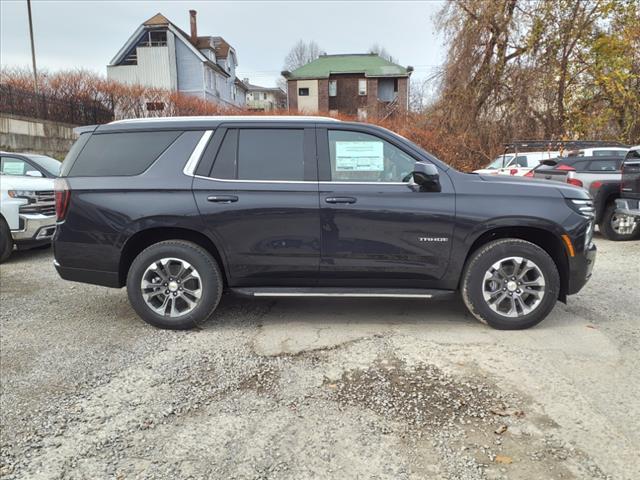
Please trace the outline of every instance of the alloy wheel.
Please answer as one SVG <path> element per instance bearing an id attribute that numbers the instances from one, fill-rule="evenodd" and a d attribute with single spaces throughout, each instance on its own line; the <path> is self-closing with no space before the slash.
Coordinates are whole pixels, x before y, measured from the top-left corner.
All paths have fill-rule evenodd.
<path id="1" fill-rule="evenodd" d="M 157 314 L 170 317 L 179 317 L 189 313 L 198 305 L 202 294 L 202 283 L 199 273 L 189 262 L 176 258 L 162 258 L 149 265 L 142 276 L 141 285 L 142 296 L 148 307 Z"/>
<path id="2" fill-rule="evenodd" d="M 540 268 L 532 260 L 521 257 L 508 257 L 500 260 L 492 265 L 485 274 L 483 281 L 483 296 L 489 307 L 498 314 L 509 317 L 520 317 L 531 313 L 540 305 L 545 293 L 545 279 Z"/>

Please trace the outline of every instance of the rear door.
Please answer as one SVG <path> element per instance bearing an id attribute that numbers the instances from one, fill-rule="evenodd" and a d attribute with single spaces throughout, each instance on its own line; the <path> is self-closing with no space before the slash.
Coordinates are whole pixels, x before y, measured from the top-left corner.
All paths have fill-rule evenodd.
<path id="1" fill-rule="evenodd" d="M 429 288 L 437 286 L 437 281 L 444 275 L 449 261 L 455 213 L 455 198 L 452 184 L 445 172 L 441 171 L 442 192 L 424 192 L 409 180 L 416 160 L 429 161 L 404 147 L 391 135 L 352 125 L 318 128 L 318 143 L 320 186 L 320 209 L 322 232 L 321 283 L 328 286 L 360 287 L 364 286 Z"/>
<path id="2" fill-rule="evenodd" d="M 319 220 L 317 171 L 314 128 L 292 124 L 266 125 L 261 121 L 259 124 L 229 124 L 218 128 L 209 144 L 197 169 L 193 184 L 194 195 L 205 228 L 223 253 L 232 286 L 314 286 L 318 272 L 320 252 L 320 227 Z"/>

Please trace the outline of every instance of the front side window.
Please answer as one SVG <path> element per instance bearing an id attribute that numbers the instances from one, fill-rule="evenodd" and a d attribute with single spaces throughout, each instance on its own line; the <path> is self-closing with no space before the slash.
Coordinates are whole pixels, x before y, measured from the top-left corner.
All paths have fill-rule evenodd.
<path id="1" fill-rule="evenodd" d="M 331 168 L 331 181 L 342 182 L 406 182 L 410 181 L 416 160 L 412 157 L 388 142 L 378 137 L 368 134 L 353 131 L 331 130 L 328 133 Z"/>
<path id="2" fill-rule="evenodd" d="M 1 157 L 0 170 L 3 174 L 8 175 L 25 175 L 27 170 L 35 170 L 31 167 L 25 161 L 14 157 L 8 157 L 4 156 Z"/>

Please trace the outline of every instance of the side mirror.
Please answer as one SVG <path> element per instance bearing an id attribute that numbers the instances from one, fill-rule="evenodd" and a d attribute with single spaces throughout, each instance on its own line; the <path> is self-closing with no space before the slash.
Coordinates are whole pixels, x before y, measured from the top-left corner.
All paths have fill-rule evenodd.
<path id="1" fill-rule="evenodd" d="M 25 175 L 27 176 L 34 177 L 43 177 L 43 175 L 40 171 L 34 170 L 28 170 L 30 171 L 26 171 Z"/>
<path id="2" fill-rule="evenodd" d="M 433 164 L 422 162 L 416 162 L 414 166 L 413 177 L 415 183 L 419 185 L 422 191 L 435 192 L 441 192 L 441 186 L 439 180 L 439 174 L 437 169 Z"/>

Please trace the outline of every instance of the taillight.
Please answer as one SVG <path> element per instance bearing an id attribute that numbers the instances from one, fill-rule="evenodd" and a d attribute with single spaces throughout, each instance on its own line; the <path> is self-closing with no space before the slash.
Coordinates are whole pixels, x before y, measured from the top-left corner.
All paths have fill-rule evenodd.
<path id="1" fill-rule="evenodd" d="M 71 193 L 68 184 L 66 180 L 62 178 L 56 178 L 54 182 L 55 202 L 57 221 L 62 221 L 65 217 L 68 209 Z"/>
<path id="2" fill-rule="evenodd" d="M 575 168 L 567 165 L 560 165 L 556 167 L 557 170 L 566 171 L 575 171 Z"/>
<path id="3" fill-rule="evenodd" d="M 510 169 L 509 173 L 512 177 L 513 176 L 517 175 L 518 171 L 517 169 Z"/>
<path id="4" fill-rule="evenodd" d="M 527 172 L 524 176 L 525 177 L 534 177 L 534 173 L 533 170 L 531 170 Z"/>
<path id="5" fill-rule="evenodd" d="M 599 181 L 596 180 L 591 183 L 591 188 L 594 189 L 598 189 L 602 186 L 603 182 Z"/>
<path id="6" fill-rule="evenodd" d="M 575 169 L 571 169 L 574 171 L 569 171 L 566 178 L 566 183 L 576 186 L 581 187 L 583 187 L 583 182 L 575 177 Z"/>

